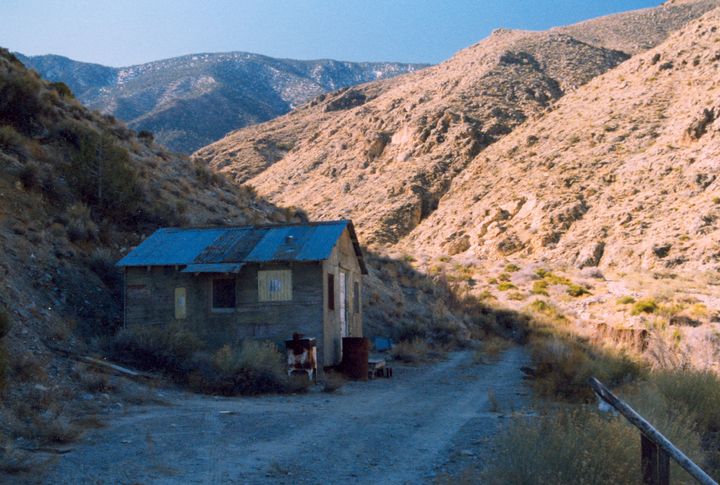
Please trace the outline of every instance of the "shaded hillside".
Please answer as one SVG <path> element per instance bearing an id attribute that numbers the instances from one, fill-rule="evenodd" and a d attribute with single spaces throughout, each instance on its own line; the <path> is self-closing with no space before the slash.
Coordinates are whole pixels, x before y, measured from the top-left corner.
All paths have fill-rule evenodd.
<path id="1" fill-rule="evenodd" d="M 720 230 L 717 222 L 720 217 L 720 131 L 717 78 L 720 61 L 717 48 L 720 37 L 720 10 L 715 10 L 676 33 L 658 47 L 636 57 L 563 98 L 551 113 L 528 123 L 478 156 L 455 181 L 436 212 L 410 235 L 408 243 L 430 253 L 461 253 L 485 259 L 513 255 L 581 266 L 613 267 L 627 271 L 635 269 L 717 271 L 720 267 Z"/>
<path id="2" fill-rule="evenodd" d="M 426 66 L 395 63 L 358 63 L 329 60 L 303 61 L 273 58 L 249 53 L 228 53 L 191 55 L 122 68 L 115 68 L 79 62 L 60 56 L 18 56 L 27 65 L 35 69 L 46 79 L 65 82 L 86 106 L 126 121 L 132 129 L 153 131 L 158 142 L 174 150 L 188 153 L 221 137 L 232 130 L 271 119 L 286 113 L 296 106 L 324 92 L 369 81 L 396 76 Z"/>
<path id="3" fill-rule="evenodd" d="M 664 37 L 669 30 L 706 11 L 713 2 L 667 6 L 616 15 L 549 32 L 496 31 L 491 37 L 461 52 L 445 63 L 398 79 L 368 84 L 323 96 L 277 120 L 240 130 L 195 153 L 194 157 L 238 181 L 247 181 L 265 196 L 282 205 L 298 205 L 316 218 L 353 217 L 365 243 L 387 245 L 399 241 L 435 210 L 454 179 L 476 155 L 526 121 L 544 115 L 558 99 L 625 60 L 628 54 L 603 48 L 602 44 L 622 46 L 646 45 Z M 584 32 L 595 47 L 563 32 Z M 627 42 L 621 45 L 616 39 L 625 36 Z"/>
<path id="4" fill-rule="evenodd" d="M 0 247 L 0 321 L 6 314 L 12 328 L 0 345 L 0 390 L 6 403 L 20 403 L 33 388 L 20 383 L 45 383 L 49 374 L 54 389 L 66 384 L 72 364 L 48 349 L 49 345 L 85 352 L 87 343 L 110 334 L 121 324 L 120 273 L 113 267 L 119 256 L 159 226 L 194 224 L 241 224 L 286 220 L 293 215 L 257 199 L 251 191 L 238 188 L 187 159 L 170 154 L 149 140 L 136 137 L 126 126 L 84 108 L 63 88 L 44 82 L 4 50 L 0 51 Z M 13 422 L 0 409 L 0 446 Z M 3 377 L 7 376 L 11 384 L 2 392 Z M 3 358 L 4 348 L 11 354 L 9 362 Z"/>

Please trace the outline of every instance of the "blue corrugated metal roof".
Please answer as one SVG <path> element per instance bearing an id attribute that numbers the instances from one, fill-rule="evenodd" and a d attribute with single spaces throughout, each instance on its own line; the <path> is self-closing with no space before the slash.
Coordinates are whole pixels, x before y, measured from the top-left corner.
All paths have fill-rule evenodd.
<path id="1" fill-rule="evenodd" d="M 366 271 L 359 245 L 351 221 L 322 222 L 292 225 L 213 228 L 161 229 L 150 236 L 118 263 L 118 266 L 145 266 L 192 265 L 206 270 L 189 272 L 214 272 L 209 269 L 216 265 L 220 272 L 226 272 L 223 265 L 229 263 L 288 261 L 322 261 L 328 258 L 344 230 L 348 227 L 362 270 Z"/>
<path id="2" fill-rule="evenodd" d="M 158 230 L 145 240 L 132 251 L 118 262 L 118 266 L 151 266 L 186 265 L 190 263 L 208 246 L 224 232 L 223 228 L 203 229 L 185 229 L 165 228 Z"/>

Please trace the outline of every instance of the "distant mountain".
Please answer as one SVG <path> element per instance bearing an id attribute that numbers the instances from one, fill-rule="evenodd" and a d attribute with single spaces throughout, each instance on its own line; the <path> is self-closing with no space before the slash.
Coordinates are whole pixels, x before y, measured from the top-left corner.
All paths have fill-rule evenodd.
<path id="1" fill-rule="evenodd" d="M 16 55 L 27 66 L 36 70 L 45 79 L 64 82 L 72 89 L 78 99 L 89 107 L 126 121 L 132 129 L 154 131 L 157 141 L 174 150 L 189 153 L 222 137 L 230 131 L 275 118 L 323 93 L 358 84 L 392 77 L 426 67 L 418 64 L 384 63 L 361 63 L 326 60 L 304 61 L 272 58 L 251 53 L 233 52 L 232 53 L 196 54 L 122 68 L 116 68 L 81 62 L 57 55 L 31 56 Z"/>

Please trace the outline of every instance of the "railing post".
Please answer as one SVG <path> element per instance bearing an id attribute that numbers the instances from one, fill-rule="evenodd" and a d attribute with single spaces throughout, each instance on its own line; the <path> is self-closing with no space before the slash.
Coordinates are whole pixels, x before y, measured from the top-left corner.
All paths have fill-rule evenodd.
<path id="1" fill-rule="evenodd" d="M 669 485 L 670 468 L 669 467 L 669 456 L 661 447 L 656 444 L 643 433 L 641 431 L 641 464 L 643 483 L 647 485 Z"/>

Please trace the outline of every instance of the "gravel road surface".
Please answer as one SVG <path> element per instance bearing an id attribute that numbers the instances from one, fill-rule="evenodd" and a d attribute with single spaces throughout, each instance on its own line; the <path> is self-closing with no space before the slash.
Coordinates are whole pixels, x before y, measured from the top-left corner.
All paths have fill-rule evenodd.
<path id="1" fill-rule="evenodd" d="M 164 394 L 171 406 L 140 406 L 108 416 L 108 427 L 87 432 L 71 452 L 61 456 L 42 479 L 42 483 L 89 484 L 347 483 L 428 483 L 447 473 L 454 473 L 471 464 L 479 468 L 491 452 L 492 436 L 500 425 L 528 406 L 529 390 L 523 382 L 519 368 L 528 362 L 523 348 L 511 348 L 491 364 L 475 364 L 472 352 L 452 352 L 445 361 L 421 366 L 394 365 L 394 378 L 350 383 L 330 395 L 316 390 L 304 395 L 283 395 L 246 398 L 216 398 L 174 391 Z"/>

